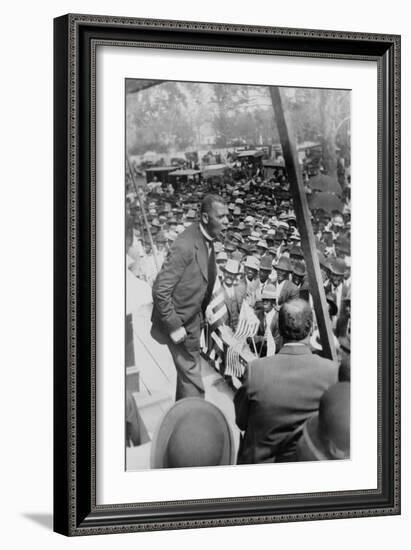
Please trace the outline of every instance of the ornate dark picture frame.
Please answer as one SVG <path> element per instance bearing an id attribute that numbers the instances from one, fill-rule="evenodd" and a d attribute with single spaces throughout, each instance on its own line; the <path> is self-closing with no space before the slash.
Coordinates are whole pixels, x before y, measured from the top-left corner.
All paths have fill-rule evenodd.
<path id="1" fill-rule="evenodd" d="M 55 334 L 54 344 L 54 530 L 68 536 L 188 528 L 396 514 L 400 514 L 400 36 L 248 26 L 81 15 L 65 15 L 54 20 L 54 293 Z M 378 170 L 378 489 L 326 493 L 249 497 L 104 506 L 96 504 L 96 450 L 95 441 L 96 411 L 96 366 L 95 362 L 96 332 L 95 256 L 96 244 L 95 109 L 96 49 L 99 44 L 180 49 L 376 61 L 378 68 Z"/>

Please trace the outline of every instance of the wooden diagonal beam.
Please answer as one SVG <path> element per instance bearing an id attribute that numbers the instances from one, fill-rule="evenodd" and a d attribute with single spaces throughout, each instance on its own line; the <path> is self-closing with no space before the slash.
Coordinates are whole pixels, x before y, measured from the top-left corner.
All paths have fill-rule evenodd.
<path id="1" fill-rule="evenodd" d="M 295 144 L 295 139 L 290 118 L 284 108 L 283 93 L 279 87 L 268 87 L 271 98 L 285 162 L 298 227 L 301 237 L 301 242 L 307 269 L 310 287 L 323 350 L 325 356 L 335 361 L 337 360 L 332 329 L 324 289 L 311 221 L 306 195 L 298 162 L 297 150 Z"/>

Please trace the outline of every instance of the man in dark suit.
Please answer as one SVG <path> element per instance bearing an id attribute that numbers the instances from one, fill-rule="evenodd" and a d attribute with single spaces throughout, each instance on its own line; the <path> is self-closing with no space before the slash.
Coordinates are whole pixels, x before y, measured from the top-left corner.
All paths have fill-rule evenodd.
<path id="1" fill-rule="evenodd" d="M 215 260 L 214 241 L 222 238 L 228 223 L 228 210 L 222 198 L 215 195 L 206 195 L 201 205 L 200 222 L 192 224 L 177 237 L 164 264 L 153 285 L 153 307 L 151 335 L 159 343 L 168 345 L 177 370 L 176 400 L 186 397 L 204 396 L 204 387 L 200 370 L 200 335 L 203 316 L 211 297 L 217 272 Z"/>
<path id="2" fill-rule="evenodd" d="M 330 360 L 312 354 L 308 345 L 313 319 L 312 309 L 307 301 L 297 298 L 284 303 L 279 313 L 279 331 L 284 343 L 278 354 L 251 362 L 246 372 L 242 387 L 238 390 L 234 400 L 237 426 L 245 432 L 241 442 L 238 457 L 239 464 L 295 460 L 295 446 L 305 420 L 318 411 L 321 395 L 338 380 L 338 365 Z"/>

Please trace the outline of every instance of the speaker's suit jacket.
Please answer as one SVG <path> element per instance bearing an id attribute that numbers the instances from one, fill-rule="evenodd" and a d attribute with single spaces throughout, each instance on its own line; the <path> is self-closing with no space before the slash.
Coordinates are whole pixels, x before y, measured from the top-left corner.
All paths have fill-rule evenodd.
<path id="1" fill-rule="evenodd" d="M 177 237 L 162 268 L 153 285 L 153 308 L 151 333 L 154 339 L 163 344 L 167 344 L 172 355 L 177 372 L 176 400 L 188 397 L 204 397 L 204 386 L 201 375 L 200 354 L 200 340 L 202 316 L 202 303 L 206 293 L 208 281 L 208 262 L 209 258 L 207 244 L 198 224 L 193 224 Z M 178 344 L 173 343 L 169 334 L 184 325 L 187 335 L 185 341 Z"/>
<path id="2" fill-rule="evenodd" d="M 182 326 L 187 330 L 187 336 L 186 345 L 192 349 L 199 348 L 201 317 L 201 306 L 206 292 L 208 279 L 208 250 L 205 238 L 202 233 L 197 222 L 190 226 L 177 237 L 154 283 L 152 291 L 153 295 L 152 336 L 161 343 L 167 343 L 167 338 L 169 334 Z"/>

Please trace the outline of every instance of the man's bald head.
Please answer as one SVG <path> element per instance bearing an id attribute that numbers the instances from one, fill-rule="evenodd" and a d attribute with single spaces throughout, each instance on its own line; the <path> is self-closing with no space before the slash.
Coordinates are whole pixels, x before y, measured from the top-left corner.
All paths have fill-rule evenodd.
<path id="1" fill-rule="evenodd" d="M 279 330 L 282 337 L 288 341 L 299 341 L 307 338 L 310 334 L 313 322 L 313 315 L 311 307 L 308 302 L 302 299 L 293 299 L 283 304 L 279 313 Z"/>

